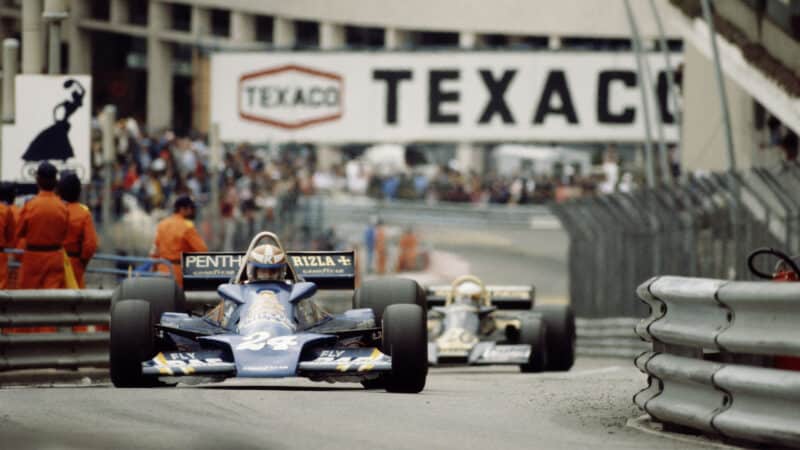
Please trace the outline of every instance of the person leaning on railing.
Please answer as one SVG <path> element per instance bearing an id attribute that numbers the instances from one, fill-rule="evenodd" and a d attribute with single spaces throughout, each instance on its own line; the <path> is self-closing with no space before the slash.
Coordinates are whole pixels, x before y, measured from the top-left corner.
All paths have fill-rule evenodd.
<path id="1" fill-rule="evenodd" d="M 88 207 L 78 202 L 81 192 L 81 183 L 75 172 L 67 171 L 62 173 L 57 186 L 58 195 L 63 199 L 67 206 L 69 221 L 69 226 L 66 238 L 63 244 L 68 256 L 79 288 L 85 288 L 84 273 L 89 262 L 97 250 L 98 246 L 98 239 L 92 217 Z"/>
<path id="2" fill-rule="evenodd" d="M 67 207 L 55 193 L 57 170 L 53 165 L 46 161 L 40 164 L 36 173 L 36 181 L 39 193 L 24 205 L 21 213 L 16 236 L 18 240 L 25 239 L 25 250 L 23 254 L 18 279 L 18 289 L 31 289 L 66 288 L 64 252 L 62 246 L 67 234 L 68 226 L 68 218 Z"/>
<path id="3" fill-rule="evenodd" d="M 174 214 L 162 220 L 157 226 L 155 240 L 150 253 L 150 257 L 165 259 L 172 263 L 174 277 L 178 285 L 182 286 L 181 254 L 185 252 L 204 252 L 208 251 L 207 245 L 199 235 L 192 221 L 195 215 L 196 208 L 192 199 L 187 196 L 181 196 L 174 202 Z M 169 272 L 169 268 L 164 264 L 158 264 L 155 269 L 160 272 Z"/>

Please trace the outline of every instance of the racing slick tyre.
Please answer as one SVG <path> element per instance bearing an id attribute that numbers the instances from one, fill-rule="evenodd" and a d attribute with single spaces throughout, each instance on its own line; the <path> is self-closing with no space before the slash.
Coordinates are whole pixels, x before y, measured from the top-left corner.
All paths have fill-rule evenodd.
<path id="1" fill-rule="evenodd" d="M 425 310 L 418 305 L 397 304 L 387 306 L 384 312 L 383 319 L 382 351 L 391 356 L 392 364 L 392 372 L 383 376 L 385 388 L 388 392 L 415 393 L 422 391 L 425 385 L 428 368 L 427 355 L 427 342 Z"/>
<path id="2" fill-rule="evenodd" d="M 143 377 L 141 363 L 155 356 L 155 339 L 151 308 L 149 301 L 134 299 L 118 301 L 111 309 L 110 330 L 110 377 L 115 387 L 150 387 L 158 384 Z"/>
<path id="3" fill-rule="evenodd" d="M 370 308 L 374 311 L 376 325 L 381 322 L 385 310 L 389 305 L 396 304 L 414 304 L 418 305 L 425 311 L 427 311 L 427 299 L 424 291 L 415 280 L 399 278 L 393 278 L 391 279 L 381 279 L 365 281 L 360 288 L 355 290 L 353 298 L 353 305 L 355 309 L 366 308 Z"/>
<path id="4" fill-rule="evenodd" d="M 143 300 L 149 303 L 152 316 L 152 323 L 159 323 L 161 316 L 164 312 L 187 312 L 185 295 L 182 289 L 176 284 L 174 280 L 166 278 L 134 278 L 124 280 L 117 288 L 112 295 L 111 304 L 112 310 L 116 303 L 125 300 L 132 299 Z"/>
<path id="5" fill-rule="evenodd" d="M 531 346 L 531 352 L 528 363 L 520 365 L 520 370 L 525 373 L 542 372 L 547 366 L 548 353 L 547 342 L 547 328 L 543 319 L 535 318 L 527 318 L 522 321 L 519 332 L 519 344 L 527 344 Z"/>
<path id="6" fill-rule="evenodd" d="M 538 305 L 534 307 L 534 312 L 541 314 L 546 326 L 547 334 L 547 350 L 548 360 L 546 370 L 551 371 L 568 371 L 573 366 L 575 358 L 576 337 L 575 318 L 574 312 L 570 306 L 566 305 Z"/>

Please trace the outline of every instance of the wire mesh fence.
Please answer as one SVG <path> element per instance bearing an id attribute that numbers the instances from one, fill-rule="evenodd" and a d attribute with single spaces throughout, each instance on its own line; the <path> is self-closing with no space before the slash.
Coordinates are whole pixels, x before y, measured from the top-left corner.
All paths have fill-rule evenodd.
<path id="1" fill-rule="evenodd" d="M 793 255 L 800 253 L 800 166 L 788 166 L 777 170 L 755 169 L 731 175 L 719 174 L 691 178 L 672 188 L 665 187 L 574 200 L 552 206 L 553 213 L 559 218 L 570 237 L 569 259 L 570 297 L 577 314 L 582 317 L 644 316 L 647 308 L 635 298 L 635 287 L 654 275 L 673 275 L 730 279 L 752 279 L 746 264 L 748 253 L 760 247 L 774 247 Z M 766 272 L 771 272 L 771 267 L 759 267 Z"/>

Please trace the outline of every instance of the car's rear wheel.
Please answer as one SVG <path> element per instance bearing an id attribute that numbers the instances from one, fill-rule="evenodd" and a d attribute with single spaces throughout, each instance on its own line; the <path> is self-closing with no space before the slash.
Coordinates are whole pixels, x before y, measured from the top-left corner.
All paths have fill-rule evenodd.
<path id="1" fill-rule="evenodd" d="M 145 300 L 127 299 L 115 303 L 111 310 L 110 331 L 110 376 L 113 384 L 117 387 L 144 387 L 155 386 L 154 382 L 143 377 L 141 363 L 155 356 L 155 336 L 152 318 L 151 304 Z"/>
<path id="2" fill-rule="evenodd" d="M 569 305 L 538 305 L 534 307 L 534 312 L 541 314 L 546 326 L 547 334 L 547 346 L 548 360 L 546 370 L 553 371 L 567 371 L 574 365 L 575 357 L 576 338 L 575 317 L 574 312 Z"/>
<path id="3" fill-rule="evenodd" d="M 383 376 L 387 392 L 417 393 L 424 389 L 428 369 L 425 312 L 419 305 L 396 304 L 387 306 L 384 312 L 383 319 L 383 331 L 382 346 L 383 351 L 391 356 L 392 362 L 392 372 Z"/>
<path id="4" fill-rule="evenodd" d="M 353 305 L 355 309 L 364 308 L 368 308 L 372 309 L 375 317 L 375 323 L 380 325 L 384 312 L 389 305 L 396 304 L 415 304 L 421 307 L 425 312 L 427 309 L 427 302 L 424 290 L 420 286 L 416 281 L 408 279 L 395 278 L 393 279 L 381 279 L 365 281 L 360 288 L 355 290 L 353 300 Z"/>
<path id="5" fill-rule="evenodd" d="M 520 365 L 520 370 L 525 373 L 540 372 L 546 369 L 548 356 L 547 349 L 547 334 L 546 325 L 542 318 L 523 318 L 519 332 L 519 343 L 530 345 L 531 351 L 528 362 Z"/>
<path id="6" fill-rule="evenodd" d="M 152 317 L 152 323 L 158 323 L 161 317 L 164 312 L 187 312 L 185 295 L 182 289 L 176 284 L 174 280 L 165 278 L 133 278 L 124 280 L 112 295 L 111 305 L 112 309 L 116 303 L 130 299 L 144 300 L 150 304 L 150 309 Z"/>

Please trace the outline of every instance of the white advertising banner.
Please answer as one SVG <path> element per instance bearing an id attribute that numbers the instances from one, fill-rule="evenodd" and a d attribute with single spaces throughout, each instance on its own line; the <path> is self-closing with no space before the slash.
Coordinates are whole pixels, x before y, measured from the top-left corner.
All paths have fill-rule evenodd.
<path id="1" fill-rule="evenodd" d="M 17 75 L 15 79 L 15 124 L 2 126 L 2 180 L 23 183 L 35 183 L 36 168 L 44 160 L 50 161 L 60 170 L 74 170 L 84 183 L 89 183 L 90 177 L 91 77 L 83 75 Z"/>
<path id="2" fill-rule="evenodd" d="M 558 142 L 643 141 L 646 135 L 634 53 L 560 52 L 398 52 L 258 53 L 214 53 L 211 63 L 211 121 L 219 124 L 223 141 L 344 143 L 353 142 L 468 141 L 537 141 Z M 657 101 L 651 101 L 651 120 L 664 122 L 666 138 L 674 141 L 678 138 L 664 71 L 664 58 L 659 52 L 647 56 L 654 80 L 652 90 Z M 680 64 L 680 54 L 674 54 L 672 64 Z"/>

